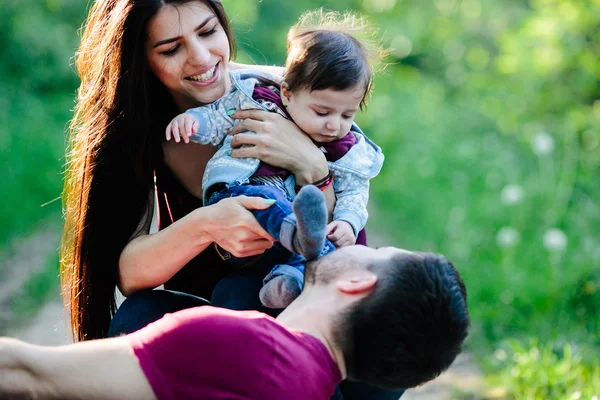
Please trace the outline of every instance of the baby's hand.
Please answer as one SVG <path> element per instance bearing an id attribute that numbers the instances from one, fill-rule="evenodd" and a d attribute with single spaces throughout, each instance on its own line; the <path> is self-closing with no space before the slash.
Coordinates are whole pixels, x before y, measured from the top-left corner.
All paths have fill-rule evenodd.
<path id="1" fill-rule="evenodd" d="M 356 240 L 352 226 L 348 223 L 344 221 L 334 221 L 329 223 L 327 227 L 327 239 L 331 241 L 337 248 L 353 245 L 355 244 Z"/>
<path id="2" fill-rule="evenodd" d="M 182 138 L 185 143 L 189 143 L 189 137 L 197 132 L 199 124 L 195 117 L 189 114 L 183 113 L 174 118 L 169 124 L 166 129 L 166 139 L 170 140 L 172 136 L 178 144 Z"/>

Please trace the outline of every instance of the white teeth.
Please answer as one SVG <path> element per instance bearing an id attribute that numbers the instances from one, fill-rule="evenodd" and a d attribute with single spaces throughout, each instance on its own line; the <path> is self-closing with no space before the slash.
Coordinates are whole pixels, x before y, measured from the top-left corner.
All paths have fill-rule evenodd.
<path id="1" fill-rule="evenodd" d="M 216 66 L 210 70 L 200 75 L 190 76 L 189 79 L 196 81 L 203 82 L 208 80 L 212 78 L 213 77 L 216 70 Z"/>

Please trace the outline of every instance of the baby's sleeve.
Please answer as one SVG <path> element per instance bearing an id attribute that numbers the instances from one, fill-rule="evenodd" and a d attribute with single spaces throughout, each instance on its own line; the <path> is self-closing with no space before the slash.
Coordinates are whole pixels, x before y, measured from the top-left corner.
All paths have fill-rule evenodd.
<path id="1" fill-rule="evenodd" d="M 233 127 L 234 121 L 231 117 L 227 115 L 223 102 L 219 101 L 200 107 L 190 109 L 185 112 L 191 115 L 197 120 L 199 126 L 197 132 L 190 137 L 191 141 L 198 144 L 209 144 L 215 146 L 220 146 L 227 135 L 226 129 Z"/>

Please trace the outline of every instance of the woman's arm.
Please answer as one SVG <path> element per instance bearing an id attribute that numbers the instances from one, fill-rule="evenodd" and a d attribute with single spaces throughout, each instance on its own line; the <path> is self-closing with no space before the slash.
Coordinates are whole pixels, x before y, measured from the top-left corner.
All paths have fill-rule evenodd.
<path id="1" fill-rule="evenodd" d="M 0 398 L 13 399 L 141 399 L 152 399 L 156 398 L 130 346 L 127 337 L 82 342 L 77 344 L 52 348 L 32 345 L 11 338 L 0 338 Z"/>
<path id="2" fill-rule="evenodd" d="M 119 288 L 125 297 L 139 290 L 153 288 L 166 282 L 193 258 L 214 241 L 237 257 L 256 255 L 271 247 L 274 240 L 258 223 L 249 210 L 269 208 L 262 198 L 242 196 L 223 200 L 216 204 L 197 209 L 166 228 L 156 233 L 139 236 L 130 241 L 121 254 L 119 265 Z"/>
<path id="3" fill-rule="evenodd" d="M 254 157 L 274 166 L 288 170 L 293 173 L 298 185 L 303 185 L 318 181 L 326 177 L 329 172 L 327 161 L 322 151 L 316 147 L 307 135 L 303 132 L 292 122 L 278 114 L 260 110 L 239 110 L 232 117 L 243 120 L 231 130 L 230 134 L 236 135 L 232 141 L 232 147 L 237 147 L 230 155 L 237 158 Z M 324 191 L 330 216 L 330 221 L 335 205 L 335 194 L 331 186 Z M 247 131 L 253 131 L 255 135 L 243 134 L 238 134 Z M 250 145 L 252 146 L 237 148 L 242 145 Z"/>

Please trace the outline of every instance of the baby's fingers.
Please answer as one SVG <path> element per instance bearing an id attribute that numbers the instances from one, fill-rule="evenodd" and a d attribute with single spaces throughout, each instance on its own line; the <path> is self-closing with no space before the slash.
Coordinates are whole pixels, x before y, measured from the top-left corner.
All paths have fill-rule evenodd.
<path id="1" fill-rule="evenodd" d="M 184 118 L 182 122 L 183 126 L 182 131 L 182 136 L 185 143 L 189 143 L 189 137 L 194 134 L 193 127 L 195 120 L 191 118 Z"/>
<path id="2" fill-rule="evenodd" d="M 181 139 L 180 136 L 180 126 L 179 121 L 175 120 L 173 120 L 172 123 L 172 132 L 175 142 L 179 143 Z"/>
<path id="3" fill-rule="evenodd" d="M 330 233 L 327 234 L 327 239 L 334 243 L 334 244 L 342 238 L 342 236 L 338 231 L 337 233 L 334 226 L 334 230 Z"/>
<path id="4" fill-rule="evenodd" d="M 336 221 L 332 221 L 334 222 L 329 223 L 326 228 L 326 235 L 328 236 L 337 230 L 338 225 L 337 225 Z"/>
<path id="5" fill-rule="evenodd" d="M 172 122 L 170 122 L 167 127 L 166 130 L 166 140 L 169 141 L 171 139 L 172 135 L 171 131 L 172 129 Z"/>

